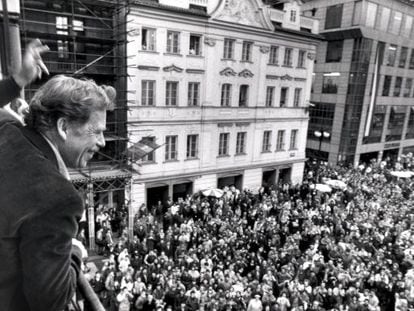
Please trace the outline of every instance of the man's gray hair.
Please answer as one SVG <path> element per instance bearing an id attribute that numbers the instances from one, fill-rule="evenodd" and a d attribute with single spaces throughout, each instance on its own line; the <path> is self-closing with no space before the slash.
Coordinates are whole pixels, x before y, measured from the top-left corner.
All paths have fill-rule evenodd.
<path id="1" fill-rule="evenodd" d="M 82 124 L 86 123 L 89 119 L 91 112 L 99 110 L 113 110 L 116 92 L 113 87 L 104 85 L 98 86 L 93 80 L 78 79 L 62 75 L 59 75 L 52 78 L 37 90 L 30 103 L 29 108 L 29 112 L 25 120 L 27 125 L 32 128 L 42 132 L 56 127 L 56 123 L 59 118 L 64 117 L 70 122 L 75 122 Z"/>

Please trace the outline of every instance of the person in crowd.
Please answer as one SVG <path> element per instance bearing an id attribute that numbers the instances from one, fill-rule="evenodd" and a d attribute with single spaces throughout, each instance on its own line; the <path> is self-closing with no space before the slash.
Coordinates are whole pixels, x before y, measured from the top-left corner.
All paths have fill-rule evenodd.
<path id="1" fill-rule="evenodd" d="M 86 256 L 82 243 L 75 239 L 78 229 L 78 223 L 83 213 L 83 201 L 69 179 L 68 168 L 83 168 L 97 151 L 105 146 L 103 133 L 106 127 L 106 111 L 113 108 L 113 102 L 116 94 L 114 88 L 107 86 L 98 86 L 95 82 L 63 76 L 55 76 L 43 85 L 35 94 L 30 103 L 25 128 L 12 123 L 3 123 L 0 132 L 0 173 L 2 180 L 0 188 L 0 293 L 1 309 L 5 311 L 31 310 L 35 311 L 62 310 L 71 300 L 74 294 L 82 262 L 82 257 Z M 31 58 L 36 58 L 43 49 L 38 43 L 31 47 Z"/>
<path id="2" fill-rule="evenodd" d="M 111 254 L 123 254 L 125 248 L 135 258 L 127 269 L 123 256 L 113 256 L 115 271 L 122 279 L 131 278 L 133 299 L 129 302 L 139 311 L 154 300 L 157 308 L 176 310 L 267 310 L 306 311 L 371 310 L 375 311 L 404 310 L 414 307 L 414 228 L 411 224 L 414 217 L 413 179 L 396 178 L 390 173 L 394 170 L 410 170 L 414 165 L 413 154 L 408 154 L 396 163 L 374 161 L 356 169 L 340 166 L 334 168 L 324 164 L 309 162 L 302 185 L 293 185 L 285 182 L 267 186 L 256 193 L 250 190 L 236 191 L 235 187 L 227 187 L 221 198 L 194 195 L 166 204 L 162 219 L 156 207 L 134 218 L 134 240 L 118 242 Z M 330 192 L 322 192 L 314 188 L 314 184 L 334 179 L 347 185 L 332 188 Z M 116 286 L 113 290 L 116 294 L 121 290 Z M 141 263 L 132 265 L 133 261 Z"/>

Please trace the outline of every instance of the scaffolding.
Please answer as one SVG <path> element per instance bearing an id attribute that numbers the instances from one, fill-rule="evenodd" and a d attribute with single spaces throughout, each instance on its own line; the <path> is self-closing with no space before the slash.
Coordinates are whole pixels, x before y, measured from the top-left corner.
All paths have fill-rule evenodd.
<path id="1" fill-rule="evenodd" d="M 71 176 L 75 187 L 84 194 L 87 205 L 89 229 L 89 247 L 94 249 L 94 208 L 105 199 L 111 206 L 113 193 L 119 191 L 124 191 L 124 200 L 130 215 L 132 210 L 130 204 L 130 188 L 131 172 L 128 168 L 125 153 L 127 145 L 127 75 L 127 59 L 126 50 L 128 0 L 20 0 L 20 17 L 19 22 L 22 47 L 33 39 L 38 38 L 50 47 L 50 52 L 44 54 L 43 59 L 50 72 L 51 76 L 61 74 L 87 78 L 95 80 L 99 84 L 113 85 L 117 91 L 116 107 L 107 117 L 106 146 L 92 160 L 86 169 L 79 171 L 72 171 Z M 25 90 L 25 98 L 30 99 L 36 90 L 49 77 L 44 77 L 42 81 L 31 84 Z M 98 198 L 95 202 L 93 198 Z"/>

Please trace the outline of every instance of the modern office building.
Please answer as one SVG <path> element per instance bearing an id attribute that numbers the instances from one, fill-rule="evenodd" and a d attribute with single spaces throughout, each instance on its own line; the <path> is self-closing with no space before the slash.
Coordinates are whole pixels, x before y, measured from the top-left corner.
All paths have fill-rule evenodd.
<path id="1" fill-rule="evenodd" d="M 132 78 L 128 80 L 128 125 L 129 141 L 134 142 L 145 140 L 154 142 L 162 146 L 145 157 L 135 166 L 138 173 L 133 175 L 132 196 L 132 206 L 156 204 L 158 200 L 176 199 L 206 188 L 233 185 L 238 188 L 256 190 L 263 185 L 275 184 L 278 180 L 301 182 L 304 166 L 309 104 L 313 67 L 317 44 L 319 44 L 318 23 L 314 18 L 300 15 L 302 1 L 280 1 L 272 7 L 258 0 L 183 0 L 179 1 L 167 0 L 151 1 L 137 0 L 131 3 L 129 17 L 127 54 L 134 57 L 128 58 L 128 73 Z"/>
<path id="2" fill-rule="evenodd" d="M 302 14 L 319 19 L 319 32 L 326 40 L 319 47 L 316 59 L 314 81 L 312 89 L 307 149 L 307 155 L 333 163 L 345 162 L 357 165 L 360 161 L 366 162 L 373 158 L 380 159 L 387 157 L 395 157 L 414 150 L 414 103 L 413 99 L 414 59 L 414 34 L 413 29 L 414 1 L 396 0 L 383 1 L 379 0 L 308 0 L 302 5 Z"/>

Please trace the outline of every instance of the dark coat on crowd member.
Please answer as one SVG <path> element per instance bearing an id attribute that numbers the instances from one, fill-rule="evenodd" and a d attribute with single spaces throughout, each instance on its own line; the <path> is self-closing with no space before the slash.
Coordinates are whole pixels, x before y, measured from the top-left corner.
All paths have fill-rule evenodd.
<path id="1" fill-rule="evenodd" d="M 2 311 L 51 311 L 62 310 L 70 300 L 74 293 L 81 262 L 80 250 L 70 242 L 77 232 L 77 224 L 83 212 L 83 203 L 75 188 L 58 170 L 55 155 L 45 139 L 35 131 L 7 123 L 0 125 L 0 229 L 0 301 Z"/>

